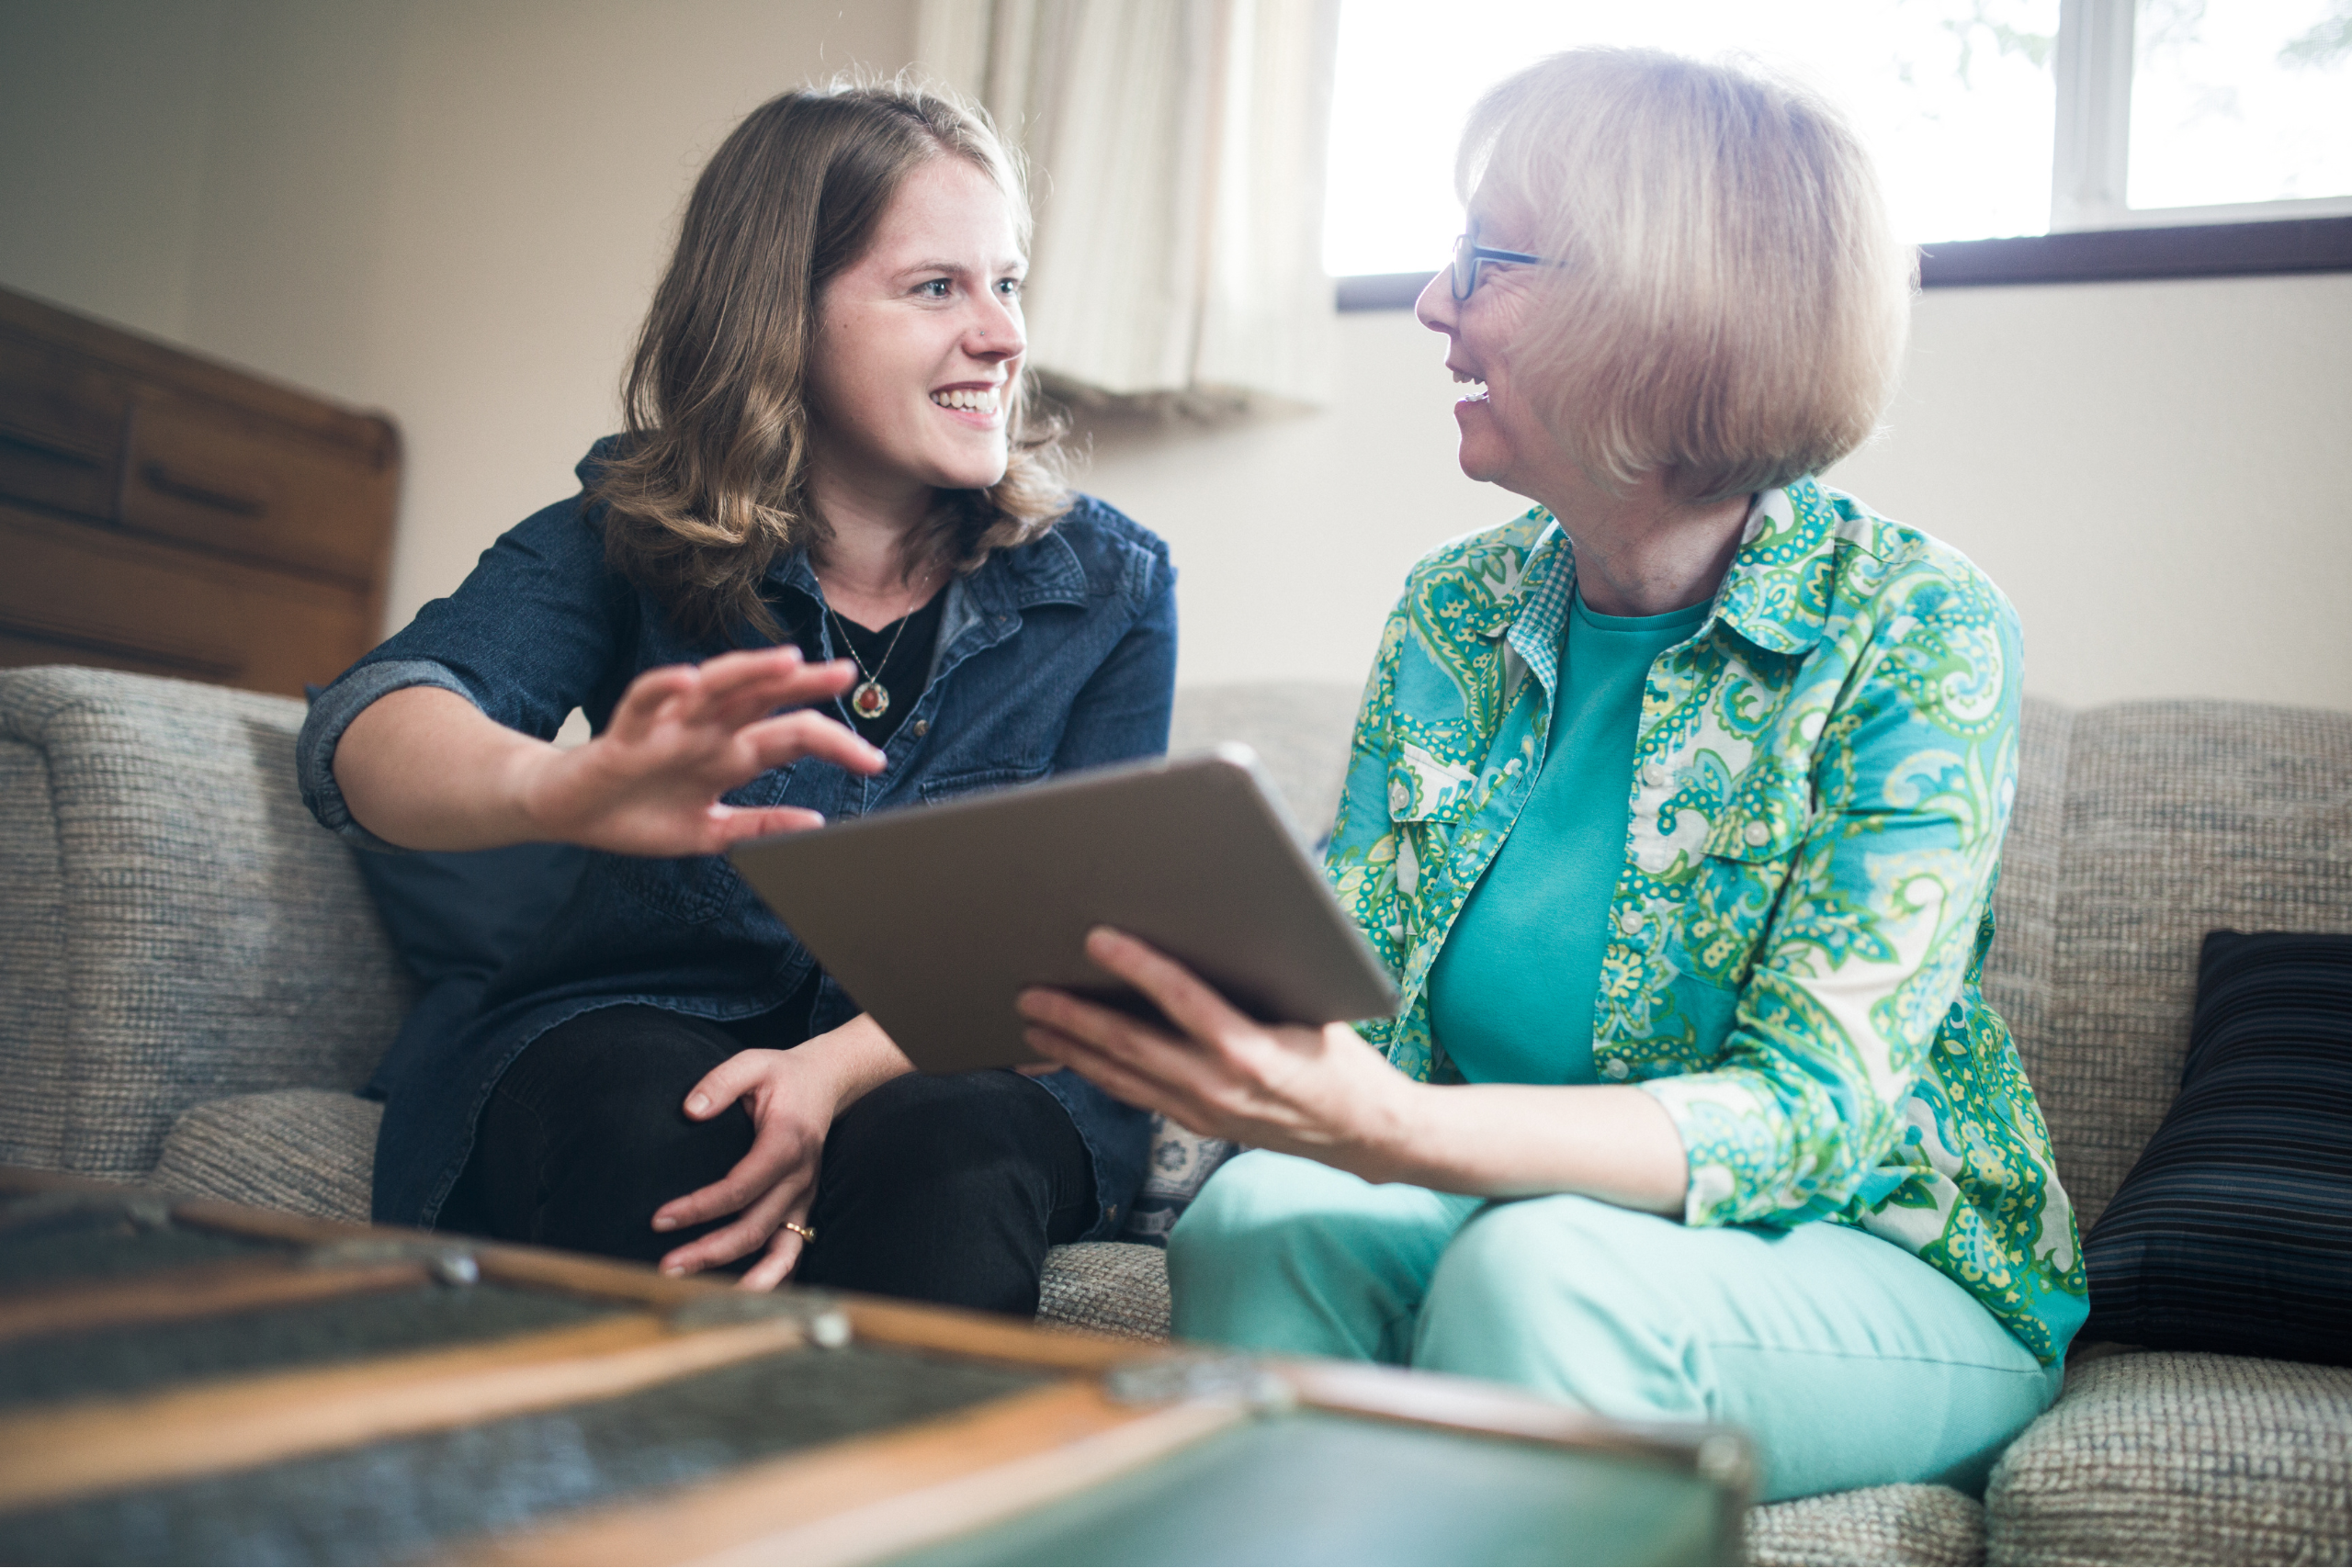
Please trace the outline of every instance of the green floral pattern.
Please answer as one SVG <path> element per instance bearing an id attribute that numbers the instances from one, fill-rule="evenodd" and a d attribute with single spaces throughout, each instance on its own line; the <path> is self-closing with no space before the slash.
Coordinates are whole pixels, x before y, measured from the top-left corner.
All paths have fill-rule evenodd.
<path id="1" fill-rule="evenodd" d="M 1980 994 L 2000 851 L 2015 792 L 2021 651 L 2016 614 L 1987 578 L 1957 552 L 1809 479 L 1760 496 L 1706 623 L 1651 667 L 1638 729 L 1626 844 L 1593 1020 L 1595 1062 L 1604 1078 L 1643 1086 L 1674 1118 L 1690 1159 L 1687 1224 L 1783 1225 L 1817 1219 L 1857 1225 L 1909 1249 L 1968 1290 L 2046 1364 L 2058 1360 L 2086 1308 L 2075 1223 L 2007 1028 Z M 1340 897 L 1400 983 L 1400 1015 L 1363 1027 L 1400 1069 L 1426 1081 L 1455 1078 L 1430 1031 L 1427 976 L 1455 918 L 1516 820 L 1542 765 L 1574 563 L 1565 535 L 1540 508 L 1503 527 L 1447 544 L 1418 565 L 1386 626 L 1363 707 L 1327 870 Z"/>

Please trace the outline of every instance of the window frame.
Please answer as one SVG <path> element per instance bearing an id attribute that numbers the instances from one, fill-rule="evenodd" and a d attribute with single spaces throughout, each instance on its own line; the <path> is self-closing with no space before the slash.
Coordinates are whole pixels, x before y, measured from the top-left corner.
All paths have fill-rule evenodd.
<path id="1" fill-rule="evenodd" d="M 2133 209 L 2127 204 L 2136 0 L 2062 0 L 2053 70 L 2056 94 L 2050 232 L 2040 235 L 1924 243 L 1919 279 L 1922 288 L 2352 271 L 2352 196 L 2187 208 Z M 1408 309 L 1434 272 L 1345 276 L 1335 279 L 1338 308 L 1344 311 Z"/>

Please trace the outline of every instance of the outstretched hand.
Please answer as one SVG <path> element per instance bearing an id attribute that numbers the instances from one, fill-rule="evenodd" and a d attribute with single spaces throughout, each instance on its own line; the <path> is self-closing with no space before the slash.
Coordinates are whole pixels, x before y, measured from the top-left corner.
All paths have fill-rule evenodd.
<path id="1" fill-rule="evenodd" d="M 1179 963 L 1133 937 L 1100 927 L 1086 941 L 1087 956 L 1152 1000 L 1182 1035 L 1060 991 L 1038 988 L 1023 991 L 1017 1003 L 1033 1049 L 1079 1072 L 1122 1100 L 1163 1113 L 1196 1133 L 1306 1156 L 1379 1180 L 1399 1137 L 1408 1080 L 1348 1026 L 1265 1025 L 1251 1020 Z"/>
<path id="2" fill-rule="evenodd" d="M 523 808 L 545 836 L 624 854 L 667 857 L 717 853 L 747 838 L 822 825 L 819 813 L 793 807 L 741 807 L 724 805 L 718 796 L 771 769 L 808 757 L 822 758 L 855 773 L 872 773 L 884 766 L 883 754 L 836 720 L 806 706 L 839 695 L 856 677 L 847 660 L 810 666 L 794 646 L 720 655 L 699 665 L 674 665 L 647 671 L 627 688 L 603 734 L 575 750 L 537 756 L 521 789 Z"/>

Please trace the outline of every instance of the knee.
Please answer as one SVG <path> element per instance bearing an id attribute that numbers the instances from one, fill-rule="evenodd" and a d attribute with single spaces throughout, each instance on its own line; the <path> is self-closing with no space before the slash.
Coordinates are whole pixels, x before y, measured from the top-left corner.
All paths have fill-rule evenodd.
<path id="1" fill-rule="evenodd" d="M 1171 1280 L 1206 1271 L 1253 1271 L 1291 1259 L 1328 1231 L 1332 1209 L 1321 1191 L 1334 1173 L 1315 1163 L 1253 1150 L 1231 1158 L 1212 1177 L 1177 1221 L 1167 1240 L 1168 1264 Z"/>
<path id="2" fill-rule="evenodd" d="M 1657 1228 L 1672 1223 L 1575 1196 L 1501 1203 L 1484 1212 L 1459 1233 L 1437 1266 L 1416 1330 L 1414 1366 L 1515 1383 L 1612 1416 L 1699 1414 L 1697 1348 L 1683 1304 L 1645 1257 L 1656 1254 Z"/>
<path id="3" fill-rule="evenodd" d="M 1062 1139 L 1076 1145 L 1082 1164 L 1083 1145 L 1069 1115 L 1050 1093 L 1016 1074 L 985 1072 L 938 1077 L 909 1073 L 874 1089 L 838 1118 L 827 1142 L 828 1178 L 882 1183 L 895 1190 L 922 1189 L 955 1194 L 993 1190 L 1006 1183 L 1027 1184 Z"/>

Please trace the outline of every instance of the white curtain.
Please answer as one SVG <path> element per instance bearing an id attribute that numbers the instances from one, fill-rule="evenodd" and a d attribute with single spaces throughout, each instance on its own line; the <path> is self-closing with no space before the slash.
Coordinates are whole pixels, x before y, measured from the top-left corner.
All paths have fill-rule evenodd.
<path id="1" fill-rule="evenodd" d="M 1028 157 L 1038 219 L 1026 299 L 1031 364 L 1058 391 L 1080 400 L 1170 403 L 1204 411 L 1313 405 L 1329 395 L 1334 288 L 1321 264 L 1323 188 L 1339 0 L 922 0 L 917 52 L 923 69 L 987 106 L 1003 135 Z"/>

